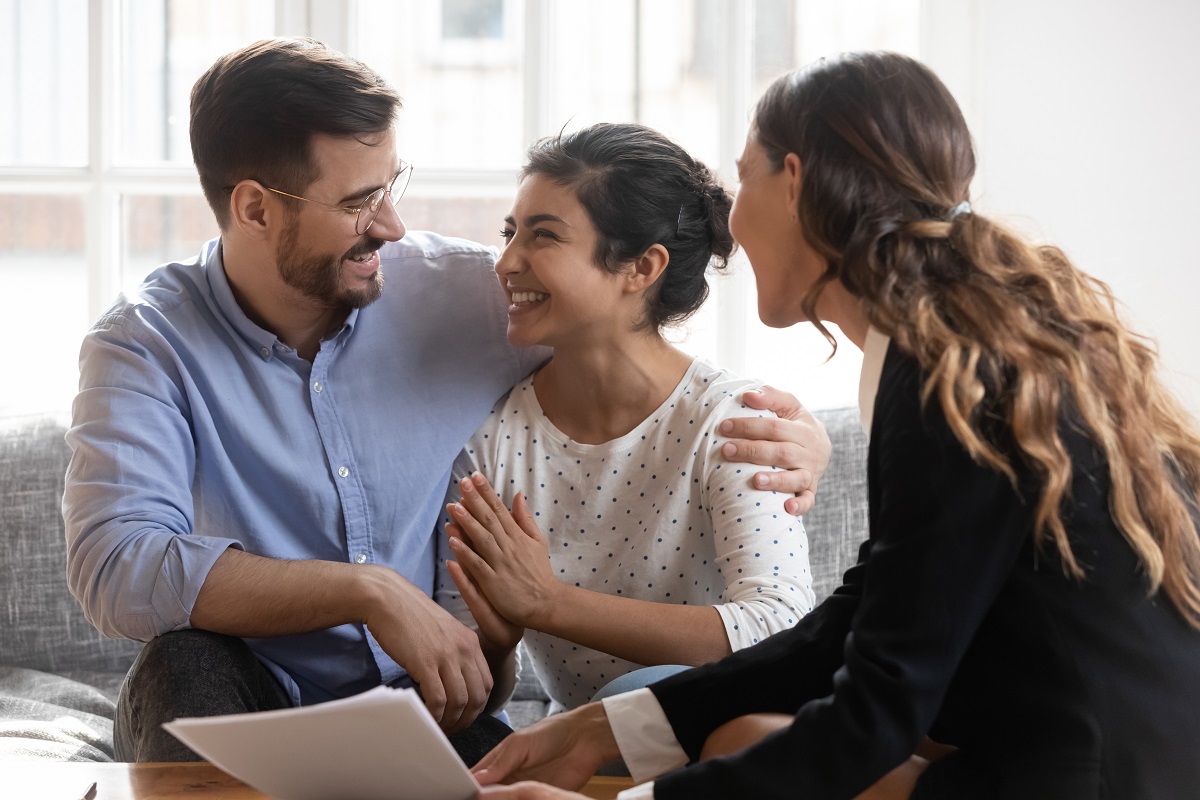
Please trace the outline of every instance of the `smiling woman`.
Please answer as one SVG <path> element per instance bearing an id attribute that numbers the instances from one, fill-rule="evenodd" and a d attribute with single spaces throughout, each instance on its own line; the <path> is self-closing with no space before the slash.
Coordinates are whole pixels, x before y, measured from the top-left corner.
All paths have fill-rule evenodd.
<path id="1" fill-rule="evenodd" d="M 597 335 L 597 329 L 627 326 L 629 315 L 620 313 L 622 301 L 629 302 L 627 284 L 613 279 L 612 274 L 596 268 L 595 259 L 598 236 L 574 190 L 535 173 L 523 181 L 502 235 L 506 245 L 495 267 L 502 287 L 510 298 L 508 334 L 510 342 L 519 346 L 542 344 L 558 348 L 560 353 L 575 340 Z M 555 213 L 545 213 L 539 209 L 554 209 Z"/>
<path id="2" fill-rule="evenodd" d="M 681 352 L 661 338 L 663 326 L 687 318 L 706 298 L 709 265 L 723 266 L 734 248 L 727 224 L 731 198 L 709 170 L 664 136 L 639 125 L 602 124 L 539 142 L 532 149 L 503 232 L 506 245 L 495 268 L 509 300 L 508 337 L 513 344 L 552 346 L 553 358 L 499 401 L 460 459 L 455 474 L 474 476 L 451 485 L 447 531 L 454 556 L 439 599 L 465 616 L 469 610 L 499 664 L 523 636 L 535 670 L 557 708 L 573 708 L 600 694 L 626 691 L 666 674 L 718 658 L 793 626 L 813 605 L 804 525 L 783 511 L 784 497 L 750 486 L 750 472 L 723 460 L 719 452 L 721 423 L 731 418 L 759 415 L 741 403 L 739 396 L 760 386 Z"/>

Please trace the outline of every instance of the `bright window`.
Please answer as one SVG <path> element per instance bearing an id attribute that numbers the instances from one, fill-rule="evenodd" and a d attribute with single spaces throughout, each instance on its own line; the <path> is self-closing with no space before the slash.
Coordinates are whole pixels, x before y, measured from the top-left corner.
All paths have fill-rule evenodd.
<path id="1" fill-rule="evenodd" d="M 401 209 L 408 225 L 496 244 L 527 144 L 539 137 L 599 121 L 639 121 L 669 133 L 731 183 L 753 101 L 770 80 L 791 67 L 846 49 L 884 48 L 917 54 L 920 0 L 612 0 L 602 3 L 549 0 L 212 0 L 0 0 L 0 103 L 12 112 L 0 118 L 0 290 L 25 344 L 9 351 L 7 380 L 0 384 L 0 410 L 67 410 L 74 390 L 78 344 L 84 332 L 122 290 L 134 287 L 159 262 L 191 257 L 217 229 L 197 184 L 188 146 L 188 100 L 192 82 L 220 55 L 264 36 L 303 33 L 357 56 L 386 76 L 405 99 L 400 135 L 402 154 L 418 167 Z M 730 276 L 715 279 L 713 297 L 699 315 L 673 336 L 686 349 L 748 376 L 757 376 L 794 391 L 811 407 L 854 404 L 859 360 L 850 346 L 827 365 L 828 345 L 807 326 L 774 332 L 758 323 L 750 267 L 739 259 Z"/>

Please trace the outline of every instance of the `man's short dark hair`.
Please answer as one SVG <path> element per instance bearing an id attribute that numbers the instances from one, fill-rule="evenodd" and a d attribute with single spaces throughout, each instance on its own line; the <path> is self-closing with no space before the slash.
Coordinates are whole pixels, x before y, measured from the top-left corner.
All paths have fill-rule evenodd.
<path id="1" fill-rule="evenodd" d="M 203 191 L 223 231 L 229 222 L 228 198 L 230 189 L 241 180 L 252 179 L 298 194 L 319 177 L 312 157 L 311 144 L 314 133 L 359 139 L 391 129 L 401 105 L 401 98 L 378 74 L 364 64 L 309 38 L 277 38 L 262 40 L 219 58 L 192 88 L 190 134 L 193 155 Z"/>

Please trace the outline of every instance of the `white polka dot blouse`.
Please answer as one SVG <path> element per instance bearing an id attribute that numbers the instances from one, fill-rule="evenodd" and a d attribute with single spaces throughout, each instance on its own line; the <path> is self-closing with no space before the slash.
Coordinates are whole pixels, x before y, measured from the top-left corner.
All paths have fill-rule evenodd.
<path id="1" fill-rule="evenodd" d="M 728 462 L 720 453 L 719 424 L 730 417 L 769 415 L 743 406 L 739 395 L 761 385 L 695 359 L 669 399 L 629 434 L 603 444 L 577 444 L 553 426 L 542 411 L 529 377 L 499 401 L 455 465 L 455 479 L 477 469 L 488 477 L 509 508 L 517 491 L 522 491 L 549 545 L 552 570 L 558 579 L 597 592 L 655 602 L 714 605 L 722 619 L 732 651 L 744 648 L 795 624 L 814 604 L 807 539 L 802 522 L 783 511 L 784 495 L 753 489 L 750 478 L 763 468 Z M 615 678 L 641 666 L 537 631 L 526 631 L 525 643 L 538 676 L 557 707 L 573 708 L 589 701 L 596 691 Z M 444 570 L 438 581 L 436 600 L 472 626 L 470 615 Z M 458 501 L 458 490 L 452 479 L 447 502 Z"/>

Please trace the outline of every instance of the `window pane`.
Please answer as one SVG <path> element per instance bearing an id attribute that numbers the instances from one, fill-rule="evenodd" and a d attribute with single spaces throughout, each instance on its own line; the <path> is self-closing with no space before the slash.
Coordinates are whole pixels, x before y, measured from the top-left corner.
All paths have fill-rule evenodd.
<path id="1" fill-rule="evenodd" d="M 274 3 L 251 0 L 209 0 L 200 3 L 187 0 L 123 0 L 120 7 L 120 126 L 118 161 L 123 164 L 174 162 L 191 164 L 188 136 L 190 90 L 196 80 L 219 56 L 274 33 Z"/>
<path id="2" fill-rule="evenodd" d="M 400 154 L 421 169 L 512 169 L 519 163 L 525 147 L 523 128 L 523 3 L 517 0 L 360 0 L 357 56 L 378 72 L 403 96 L 405 109 L 400 116 L 399 140 Z"/>
<path id="3" fill-rule="evenodd" d="M 836 326 L 826 325 L 838 342 L 836 355 L 829 359 L 832 348 L 813 326 L 805 323 L 782 329 L 768 328 L 758 320 L 756 307 L 757 297 L 751 277 L 748 317 L 751 321 L 746 330 L 746 374 L 793 393 L 810 409 L 843 407 L 857 405 L 857 390 L 862 361 L 861 351 L 842 335 Z"/>
<path id="4" fill-rule="evenodd" d="M 406 225 L 410 230 L 429 230 L 445 235 L 463 238 L 490 246 L 501 247 L 503 243 L 499 234 L 503 226 L 504 217 L 509 213 L 512 203 L 512 196 L 472 196 L 446 197 L 414 196 L 411 188 L 400 203 L 399 210 Z"/>
<path id="5" fill-rule="evenodd" d="M 549 68 L 550 91 L 547 118 L 552 130 L 539 132 L 544 136 L 565 127 L 574 130 L 599 121 L 631 121 L 636 119 L 635 85 L 636 81 L 635 4 L 632 0 L 612 0 L 607 3 L 559 3 L 554 8 L 554 28 L 549 37 L 555 62 Z"/>
<path id="6" fill-rule="evenodd" d="M 784 72 L 824 57 L 852 50 L 884 49 L 919 57 L 920 0 L 755 0 L 754 93 L 755 100 L 774 79 Z"/>
<path id="7" fill-rule="evenodd" d="M 79 346 L 87 327 L 86 264 L 84 245 L 84 202 L 79 195 L 0 195 L 0 297 L 4 297 L 9 330 L 24 339 L 24 345 L 6 348 L 4 381 L 0 382 L 0 410 L 24 412 L 40 411 L 67 412 L 77 387 L 77 365 Z"/>
<path id="8" fill-rule="evenodd" d="M 720 58 L 723 47 L 720 30 L 721 0 L 673 0 L 669 2 L 640 3 L 641 15 L 639 30 L 639 80 L 635 88 L 636 120 L 672 136 L 694 156 L 715 169 L 720 161 L 718 133 L 721 128 L 718 103 L 720 93 L 717 82 L 722 66 Z"/>
<path id="9" fill-rule="evenodd" d="M 565 127 L 571 131 L 596 122 L 638 121 L 670 135 L 698 158 L 715 168 L 719 162 L 719 93 L 717 83 L 722 66 L 721 3 L 717 0 L 656 0 L 652 3 L 618 0 L 608 3 L 557 3 L 551 40 L 556 59 L 550 71 L 550 95 L 547 116 L 551 129 L 540 134 L 552 134 Z"/>
<path id="10" fill-rule="evenodd" d="M 0 166 L 84 166 L 88 157 L 88 20 L 86 0 L 0 0 L 0 103 L 0 107 L 11 111 L 0 115 Z"/>
<path id="11" fill-rule="evenodd" d="M 202 196 L 162 196 L 128 195 L 121 198 L 122 226 L 121 289 L 126 292 L 134 290 L 154 268 L 166 262 L 187 260 L 198 254 L 203 243 L 220 234 L 211 210 Z"/>
<path id="12" fill-rule="evenodd" d="M 824 57 L 851 50 L 884 49 L 918 55 L 919 37 L 919 0 L 755 0 L 753 102 L 782 73 Z M 757 318 L 757 298 L 752 273 L 743 259 L 746 276 L 746 373 L 793 392 L 811 409 L 857 405 L 857 387 L 862 359 L 861 352 L 830 325 L 830 330 L 838 340 L 837 354 L 829 360 L 832 348 L 814 327 L 805 323 L 782 330 L 767 328 Z"/>

